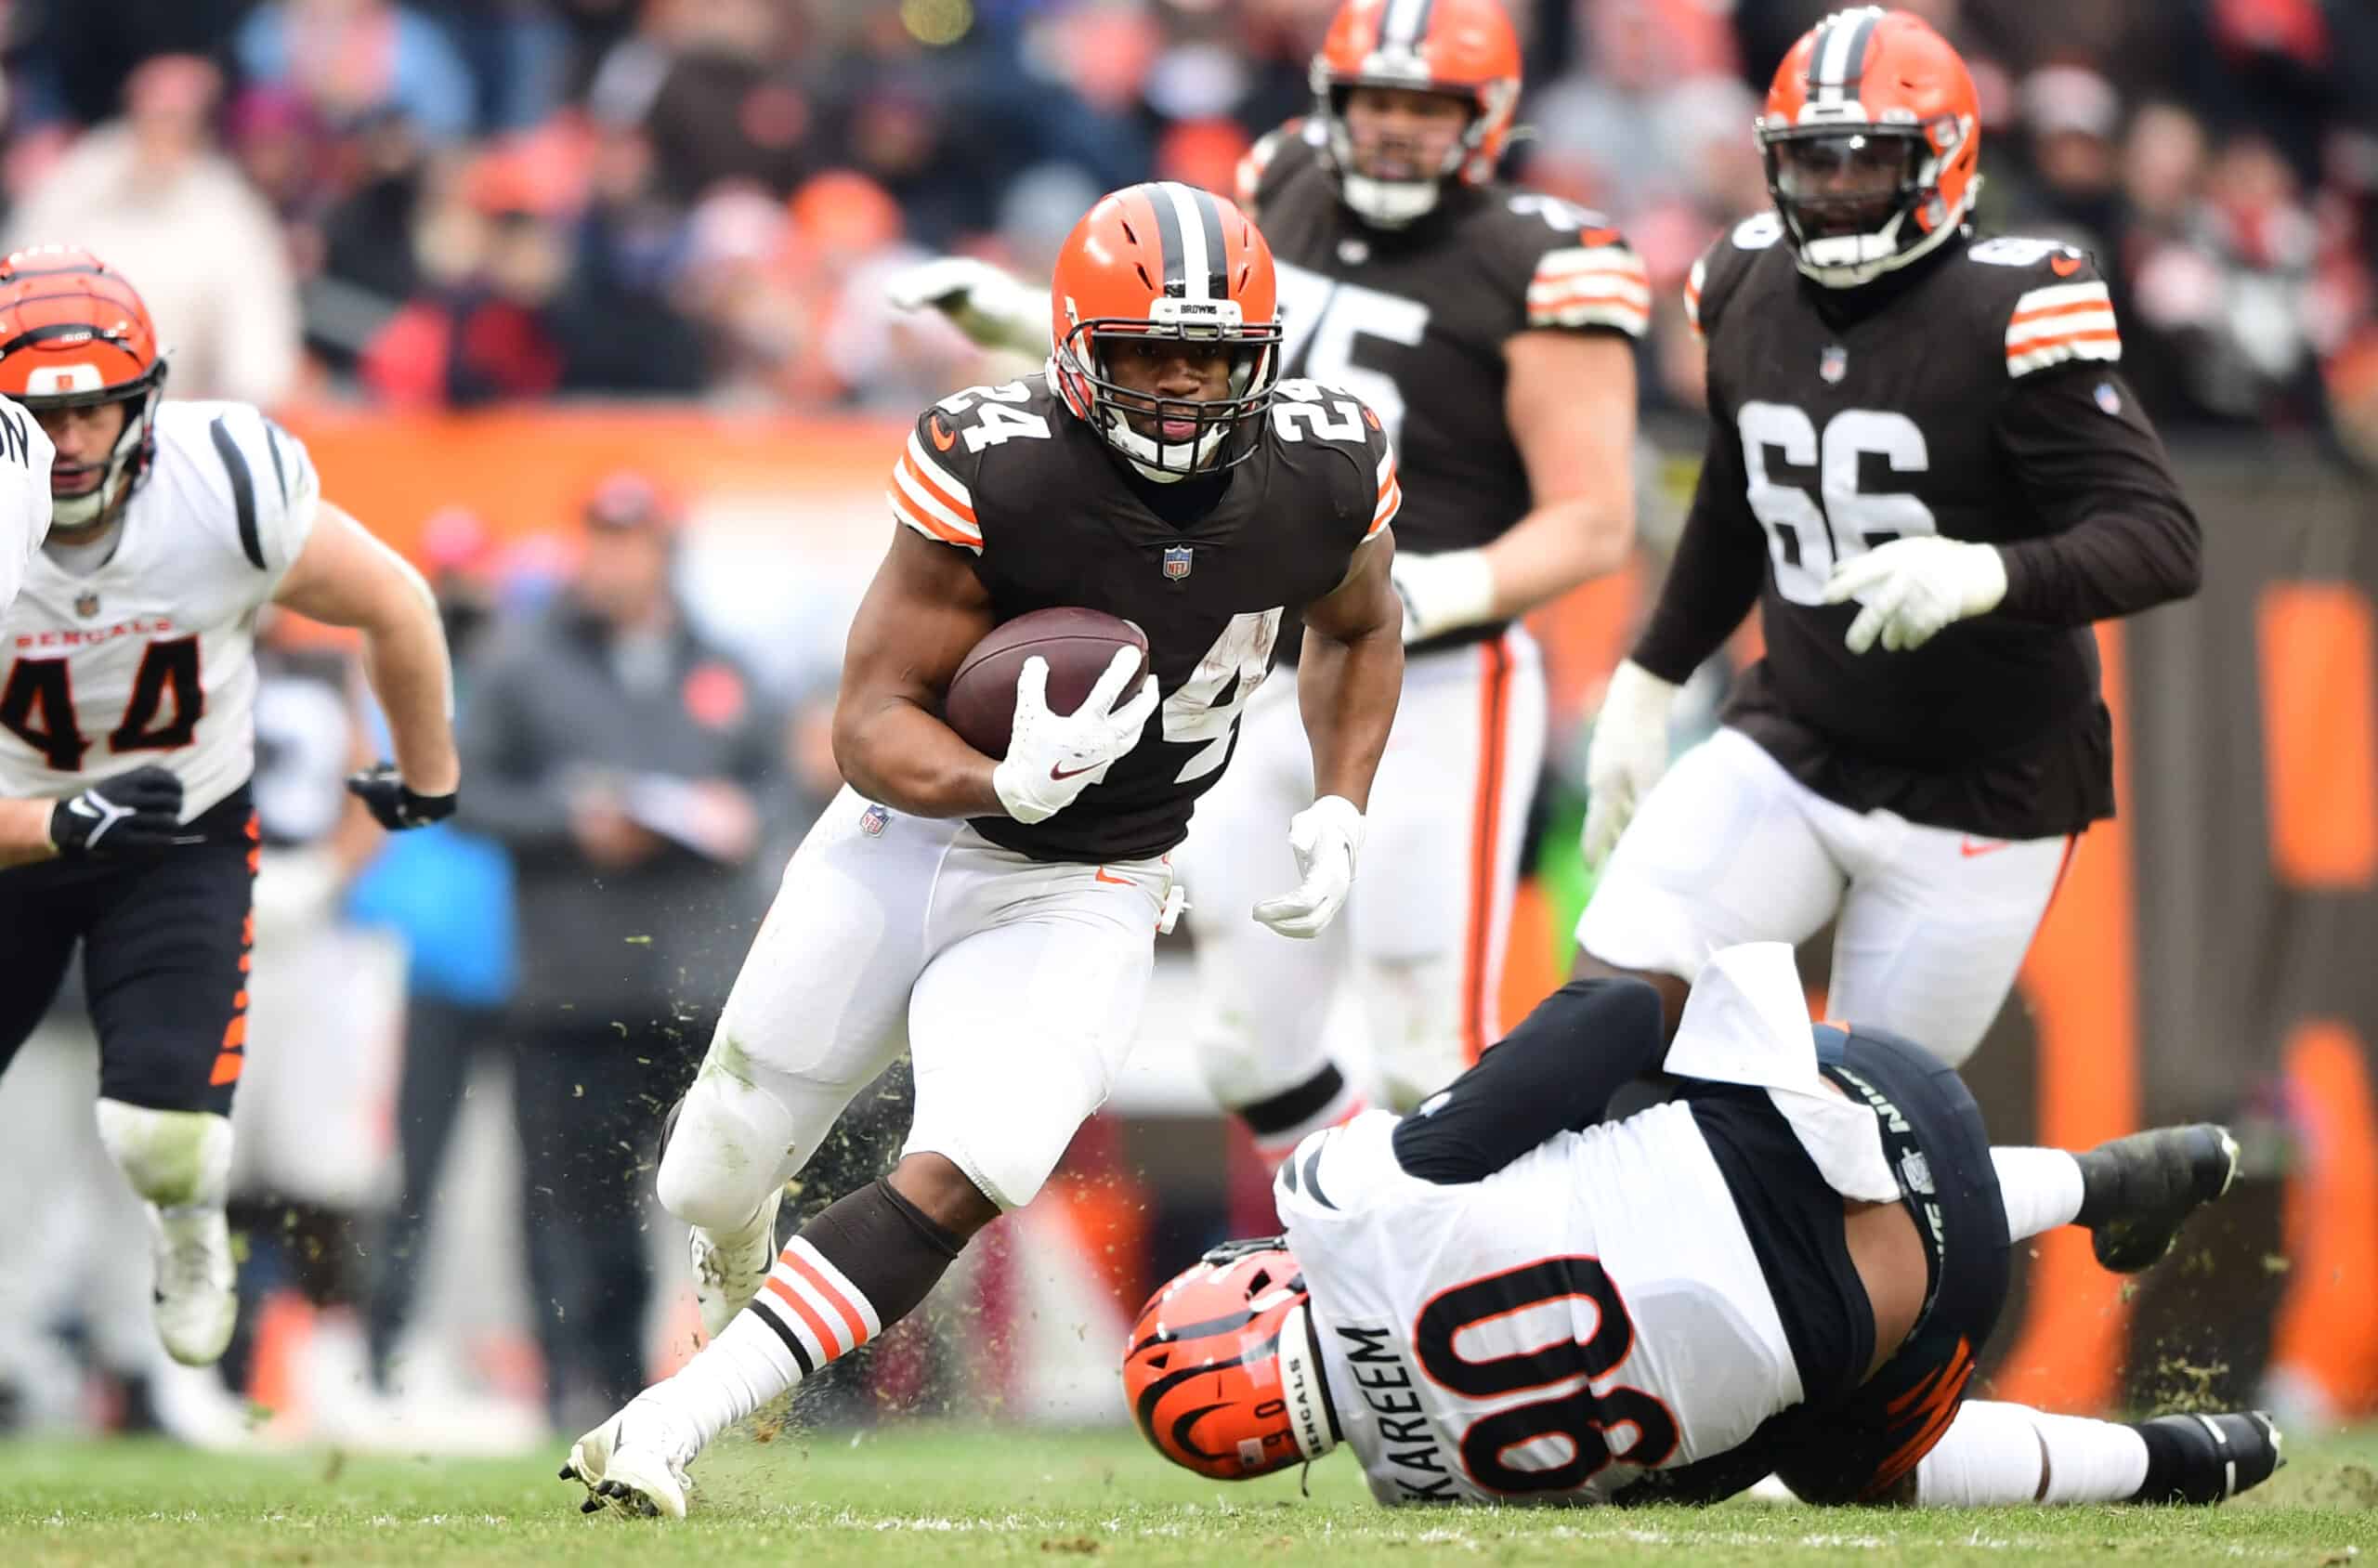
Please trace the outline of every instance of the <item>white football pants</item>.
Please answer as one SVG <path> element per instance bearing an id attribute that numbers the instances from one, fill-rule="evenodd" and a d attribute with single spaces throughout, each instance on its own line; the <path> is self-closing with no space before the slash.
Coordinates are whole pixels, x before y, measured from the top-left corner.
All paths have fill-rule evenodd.
<path id="1" fill-rule="evenodd" d="M 1190 903 L 1203 1013 L 1196 1037 L 1201 1071 L 1211 1092 L 1227 1110 L 1256 1104 L 1308 1082 L 1327 1064 L 1322 1031 L 1336 986 L 1351 979 L 1362 1002 L 1381 1095 L 1405 1109 L 1464 1070 L 1501 1033 L 1496 1000 L 1526 815 L 1544 753 L 1547 700 L 1537 645 L 1517 625 L 1496 639 L 1410 660 L 1393 727 L 1368 803 L 1365 843 L 1347 908 L 1330 930 L 1311 942 L 1284 938 L 1251 919 L 1253 904 L 1297 884 L 1287 825 L 1313 798 L 1311 756 L 1290 678 L 1271 680 L 1249 703 L 1230 770 L 1199 803 L 1180 860 Z"/>
<path id="2" fill-rule="evenodd" d="M 1678 760 L 1648 795 L 1614 850 L 1576 930 L 1579 947 L 1607 965 L 1692 979 L 1717 948 L 1756 940 L 1804 941 L 1838 916 L 1827 1008 L 1833 1017 L 1901 1034 L 1954 1065 L 1971 1054 L 2004 1002 L 2077 841 L 2069 836 L 2007 843 L 1912 823 L 1889 811 L 1856 812 L 1816 794 L 1742 732 L 1724 727 Z"/>
<path id="3" fill-rule="evenodd" d="M 1081 1124 L 1104 1100 L 1133 1039 L 1152 965 L 1155 930 L 1171 878 L 1166 860 L 1048 865 L 992 845 L 961 821 L 910 817 L 876 806 L 843 788 L 797 850 L 732 991 L 659 1174 L 660 1198 L 680 1218 L 712 1230 L 733 1228 L 809 1158 L 852 1097 L 907 1049 L 913 1059 L 916 1106 L 906 1152 L 947 1156 L 1002 1209 L 1022 1207 L 1037 1194 Z"/>

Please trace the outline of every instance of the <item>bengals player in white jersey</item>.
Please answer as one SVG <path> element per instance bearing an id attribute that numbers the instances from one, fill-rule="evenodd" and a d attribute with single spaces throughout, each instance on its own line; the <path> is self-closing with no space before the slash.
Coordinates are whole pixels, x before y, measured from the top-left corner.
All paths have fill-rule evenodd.
<path id="1" fill-rule="evenodd" d="M 1351 1447 L 1378 1502 L 1714 1502 L 1775 1472 L 1804 1500 L 1825 1503 L 2215 1502 L 2266 1480 L 2280 1460 L 2279 1433 L 2259 1413 L 2175 1416 L 2126 1426 L 1966 1398 L 1974 1365 L 2004 1303 L 2011 1243 L 2064 1223 L 2086 1224 L 2106 1266 L 2135 1271 L 2165 1256 L 2189 1213 L 2225 1192 L 2236 1174 L 2236 1143 L 2208 1124 L 2137 1134 L 2077 1156 L 2052 1149 L 1991 1147 L 1973 1101 L 1953 1070 L 1897 1036 L 1809 1023 L 1788 947 L 1771 942 L 1724 949 L 1705 966 L 1667 1049 L 1657 992 L 1638 980 L 1574 982 L 1542 1004 L 1473 1070 L 1403 1120 L 1377 1111 L 1307 1138 L 1277 1173 L 1274 1194 L 1287 1234 L 1216 1250 L 1150 1300 L 1125 1350 L 1124 1388 L 1143 1433 L 1168 1458 L 1216 1480 L 1244 1479 Z M 1617 1089 L 1655 1067 L 1682 1081 L 1675 1099 L 1620 1120 L 1604 1119 Z"/>
<path id="2" fill-rule="evenodd" d="M 1405 492 L 1393 580 L 1405 608 L 1406 680 L 1371 820 L 1377 853 L 1338 933 L 1313 952 L 1247 919 L 1278 865 L 1260 850 L 1264 825 L 1310 788 L 1292 682 L 1277 682 L 1250 707 L 1233 771 L 1202 803 L 1182 861 L 1204 1004 L 1196 1044 L 1206 1084 L 1274 1161 L 1311 1130 L 1352 1116 L 1363 1097 L 1325 1052 L 1323 1022 L 1342 982 L 1361 1000 L 1380 1091 L 1404 1107 L 1452 1078 L 1500 1031 L 1496 1002 L 1524 825 L 1546 743 L 1547 702 L 1537 648 L 1517 618 L 1627 559 L 1634 529 L 1635 345 L 1650 320 L 1643 265 L 1617 230 L 1599 216 L 1496 179 L 1521 93 L 1519 42 L 1499 0 L 1344 0 L 1312 65 L 1313 111 L 1261 138 L 1240 167 L 1238 196 L 1278 256 L 1287 370 L 1361 395 L 1388 425 Z M 974 262 L 938 261 L 902 286 L 982 332 L 1023 296 Z"/>
<path id="3" fill-rule="evenodd" d="M 251 405 L 164 399 L 167 363 L 146 308 L 128 281 L 84 250 L 46 246 L 0 261 L 0 391 L 23 405 L 53 443 L 50 532 L 0 621 L 0 792 L 9 809 L 0 833 L 0 948 L 10 955 L 0 994 L 0 1067 L 46 1013 L 78 947 L 100 1052 L 98 1126 L 111 1156 L 149 1208 L 160 1338 L 176 1361 L 203 1365 L 218 1358 L 234 1325 L 233 1265 L 223 1206 L 233 1140 L 228 1115 L 242 1066 L 257 829 L 248 786 L 254 766 L 255 618 L 268 602 L 361 633 L 366 670 L 390 724 L 398 762 L 349 780 L 385 827 L 413 827 L 451 813 L 458 782 L 446 650 L 432 596 L 416 572 L 320 493 L 304 446 Z"/>

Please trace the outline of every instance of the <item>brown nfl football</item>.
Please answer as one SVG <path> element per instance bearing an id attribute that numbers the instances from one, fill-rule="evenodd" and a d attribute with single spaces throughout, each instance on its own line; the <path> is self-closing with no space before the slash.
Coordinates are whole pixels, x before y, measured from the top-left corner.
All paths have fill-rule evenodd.
<path id="1" fill-rule="evenodd" d="M 1117 702 L 1128 701 L 1148 669 L 1148 644 L 1144 633 L 1134 623 L 1090 608 L 1062 607 L 1031 612 L 998 625 L 970 651 L 950 683 L 945 700 L 944 721 L 969 744 L 995 758 L 1005 757 L 1013 725 L 1017 681 L 1024 663 L 1035 655 L 1048 661 L 1047 705 L 1053 713 L 1071 713 L 1081 705 L 1119 648 L 1134 648 L 1140 656 L 1138 668 Z"/>

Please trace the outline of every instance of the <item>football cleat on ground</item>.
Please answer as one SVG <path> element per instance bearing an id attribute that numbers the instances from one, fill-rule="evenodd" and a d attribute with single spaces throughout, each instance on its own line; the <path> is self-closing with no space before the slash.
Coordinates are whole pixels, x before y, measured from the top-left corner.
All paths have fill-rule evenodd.
<path id="1" fill-rule="evenodd" d="M 167 1210 L 146 1205 L 152 1238 L 154 1314 L 161 1339 L 173 1359 L 188 1366 L 209 1366 L 220 1358 L 230 1338 L 237 1318 L 236 1273 L 224 1209 L 211 1205 L 194 1205 Z"/>
<path id="2" fill-rule="evenodd" d="M 698 1226 L 688 1228 L 688 1248 L 698 1305 L 706 1341 L 714 1340 L 758 1291 L 777 1259 L 776 1226 L 784 1194 L 781 1185 L 770 1191 L 750 1226 L 739 1232 L 713 1233 Z"/>
<path id="3" fill-rule="evenodd" d="M 2148 1268 L 2168 1255 L 2188 1215 L 2225 1195 L 2238 1174 L 2239 1148 L 2227 1130 L 2212 1123 L 2150 1130 L 2115 1139 L 2076 1156 L 2084 1176 L 2084 1200 L 2076 1222 L 2091 1228 L 2094 1253 L 2103 1268 L 2130 1274 Z"/>
<path id="4" fill-rule="evenodd" d="M 2263 1483 L 2285 1464 L 2281 1435 L 2267 1412 L 2161 1416 L 2136 1426 L 2149 1449 L 2149 1479 L 2132 1501 L 2158 1504 L 2208 1505 L 2220 1503 Z"/>
<path id="5" fill-rule="evenodd" d="M 685 1470 L 699 1448 L 648 1405 L 641 1409 L 632 1405 L 575 1442 L 559 1478 L 581 1482 L 590 1492 L 581 1509 L 591 1514 L 610 1506 L 641 1517 L 685 1518 L 692 1484 Z"/>

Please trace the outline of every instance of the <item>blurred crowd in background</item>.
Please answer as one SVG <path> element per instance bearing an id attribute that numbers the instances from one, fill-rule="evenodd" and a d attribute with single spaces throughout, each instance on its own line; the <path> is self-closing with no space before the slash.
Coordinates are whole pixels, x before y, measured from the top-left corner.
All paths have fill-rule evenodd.
<path id="1" fill-rule="evenodd" d="M 1305 67 L 1334 7 L 1328 0 L 7 0 L 7 233 L 15 242 L 72 233 L 138 278 L 177 352 L 176 389 L 272 402 L 317 389 L 392 404 L 463 406 L 563 395 L 697 397 L 716 404 L 906 410 L 969 378 L 970 350 L 940 323 L 894 317 L 881 282 L 905 262 L 955 248 L 1040 271 L 1067 227 L 1100 191 L 1154 175 L 1224 189 L 1249 138 L 1305 108 Z M 1968 54 L 1982 92 L 1986 224 L 2081 240 L 2116 279 L 2136 378 L 2165 420 L 2342 429 L 2361 451 L 2378 450 L 2378 339 L 2369 307 L 2378 236 L 2378 10 L 2345 0 L 1910 0 Z M 1610 214 L 1645 254 L 1666 305 L 1644 384 L 1653 405 L 1695 406 L 1698 369 L 1673 301 L 1684 269 L 1710 237 L 1765 201 L 1748 125 L 1775 62 L 1828 0 L 1519 0 L 1529 84 L 1513 174 Z"/>
<path id="2" fill-rule="evenodd" d="M 173 351 L 170 395 L 424 411 L 591 398 L 901 418 L 990 368 L 940 318 L 894 312 L 882 285 L 904 266 L 956 250 L 1041 274 L 1078 215 L 1104 189 L 1155 176 L 1226 190 L 1251 138 L 1307 109 L 1306 70 L 1335 0 L 0 0 L 6 124 L 0 239 L 90 247 L 137 282 Z M 266 947 L 326 986 L 255 1024 L 242 1096 L 252 1261 L 234 1381 L 319 1435 L 385 1429 L 425 1316 L 464 1339 L 508 1315 L 517 1376 L 491 1378 L 488 1335 L 452 1355 L 435 1427 L 454 1442 L 508 1446 L 617 1404 L 641 1377 L 639 1344 L 679 1339 L 644 1266 L 675 1243 L 619 1222 L 649 1187 L 649 1130 L 698 1059 L 725 985 L 789 848 L 837 786 L 826 729 L 841 618 L 796 601 L 825 571 L 766 570 L 777 647 L 712 642 L 676 539 L 679 500 L 627 473 L 586 497 L 576 538 L 519 540 L 455 475 L 453 503 L 417 532 L 457 656 L 466 785 L 458 823 L 380 846 L 338 791 L 344 767 L 380 748 L 341 671 L 275 666 L 260 712 L 259 789 L 291 804 L 267 819 Z M 1984 104 L 1985 227 L 2071 238 L 2094 249 L 2118 292 L 2128 372 L 2177 446 L 2224 429 L 2309 433 L 2345 462 L 2378 463 L 2378 8 L 2354 0 L 1907 0 L 1967 52 Z M 1528 72 L 1512 175 L 1610 214 L 1646 258 L 1660 303 L 1641 376 L 1647 421 L 1694 419 L 1701 368 L 1678 298 L 1693 256 L 1767 198 L 1749 125 L 1777 61 L 1826 0 L 1515 0 Z M 87 1418 L 90 1363 L 150 1415 L 196 1441 L 238 1441 L 247 1429 L 221 1383 L 157 1364 L 142 1282 L 109 1275 L 107 1238 L 138 1223 L 87 1132 L 89 1052 L 71 997 L 0 1094 L 0 1169 L 55 1198 L 0 1217 L 0 1425 Z M 512 1078 L 512 1155 L 440 1171 L 489 1071 Z M 442 1189 L 465 1232 L 462 1263 L 430 1266 L 423 1229 Z M 307 947 L 307 932 L 394 934 L 395 958 Z M 277 1030 L 285 1056 L 339 1075 L 269 1081 Z M 490 1385 L 516 1393 L 506 1427 L 479 1396 Z M 375 518 L 332 467 L 327 493 Z"/>

